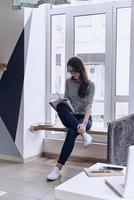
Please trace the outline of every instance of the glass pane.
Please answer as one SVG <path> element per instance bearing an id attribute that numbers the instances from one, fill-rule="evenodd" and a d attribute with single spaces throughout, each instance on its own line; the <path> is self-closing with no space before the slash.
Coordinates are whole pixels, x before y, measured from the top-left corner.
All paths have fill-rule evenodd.
<path id="1" fill-rule="evenodd" d="M 122 116 L 128 115 L 128 103 L 126 102 L 116 102 L 116 119 L 119 118 L 124 117 Z"/>
<path id="2" fill-rule="evenodd" d="M 104 122 L 104 99 L 105 87 L 104 89 L 105 81 L 105 64 L 104 66 L 105 60 L 105 14 L 98 14 L 94 15 L 84 16 L 75 17 L 75 54 L 83 59 L 85 64 L 87 67 L 88 74 L 90 79 L 95 82 L 95 97 L 93 106 L 92 111 L 93 120 L 99 122 Z"/>
<path id="3" fill-rule="evenodd" d="M 128 95 L 129 89 L 129 66 L 130 48 L 130 29 L 131 13 L 131 9 L 129 8 L 121 8 L 117 10 L 117 51 L 116 70 L 116 95 Z"/>
<path id="4" fill-rule="evenodd" d="M 105 83 L 104 85 L 105 77 L 105 69 L 104 65 L 87 65 L 87 69 L 89 77 L 95 84 L 95 95 L 94 102 L 93 106 L 92 111 L 93 120 L 96 121 L 103 122 L 104 118 L 104 91 L 105 91 L 104 87 Z"/>
<path id="5" fill-rule="evenodd" d="M 105 51 L 105 14 L 98 14 L 100 15 L 95 14 L 97 15 L 93 15 L 85 16 L 75 17 L 75 52 L 80 53 L 104 53 Z"/>
<path id="6" fill-rule="evenodd" d="M 56 93 L 57 90 L 60 93 L 64 93 L 65 79 L 65 15 L 55 15 L 53 16 L 52 17 L 52 24 L 51 47 L 51 93 Z"/>

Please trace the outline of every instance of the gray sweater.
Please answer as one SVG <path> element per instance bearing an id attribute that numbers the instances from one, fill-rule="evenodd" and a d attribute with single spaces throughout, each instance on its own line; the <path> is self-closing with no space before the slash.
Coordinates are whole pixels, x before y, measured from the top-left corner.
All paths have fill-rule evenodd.
<path id="1" fill-rule="evenodd" d="M 79 97 L 78 95 L 78 91 L 80 84 L 71 79 L 67 79 L 66 81 L 65 88 L 65 92 L 64 97 L 69 99 L 72 106 L 74 110 L 74 113 L 77 114 L 84 114 L 88 106 L 92 107 L 93 101 L 95 90 L 95 84 L 91 81 L 89 81 L 89 84 L 87 90 L 88 91 L 86 96 L 83 98 Z"/>

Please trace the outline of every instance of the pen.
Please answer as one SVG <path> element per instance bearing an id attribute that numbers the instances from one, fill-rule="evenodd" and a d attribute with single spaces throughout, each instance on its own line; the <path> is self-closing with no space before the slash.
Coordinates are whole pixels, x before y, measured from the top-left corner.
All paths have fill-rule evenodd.
<path id="1" fill-rule="evenodd" d="M 108 170 L 121 171 L 123 170 L 123 167 L 119 167 L 109 166 L 103 166 L 102 170 L 103 169 L 104 170 Z"/>
<path id="2" fill-rule="evenodd" d="M 90 171 L 90 173 L 112 173 L 114 171 L 110 170 L 94 170 Z"/>

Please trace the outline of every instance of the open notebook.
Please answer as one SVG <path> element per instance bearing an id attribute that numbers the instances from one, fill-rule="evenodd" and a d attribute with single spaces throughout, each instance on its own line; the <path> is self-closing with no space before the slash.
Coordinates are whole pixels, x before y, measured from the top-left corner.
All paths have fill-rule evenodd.
<path id="1" fill-rule="evenodd" d="M 130 198 L 134 199 L 134 185 L 133 187 L 134 181 L 133 182 L 134 178 L 134 145 L 132 146 L 130 146 L 129 149 L 127 165 L 126 176 L 124 177 L 113 178 L 109 178 L 105 180 L 106 184 L 122 197 Z"/>
<path id="2" fill-rule="evenodd" d="M 60 94 L 57 92 L 58 97 L 59 98 L 55 100 L 55 99 L 50 101 L 49 103 L 53 108 L 56 112 L 57 110 L 57 106 L 59 103 L 63 103 L 67 105 L 70 111 L 74 112 L 74 110 L 69 100 L 70 99 L 64 98 L 62 98 Z"/>

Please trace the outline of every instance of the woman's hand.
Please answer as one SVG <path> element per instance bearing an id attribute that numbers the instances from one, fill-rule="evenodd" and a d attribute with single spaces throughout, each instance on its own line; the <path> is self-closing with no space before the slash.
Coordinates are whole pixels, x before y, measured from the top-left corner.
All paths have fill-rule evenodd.
<path id="1" fill-rule="evenodd" d="M 80 124 L 77 126 L 77 130 L 79 134 L 82 134 L 86 132 L 86 125 L 84 124 Z"/>

